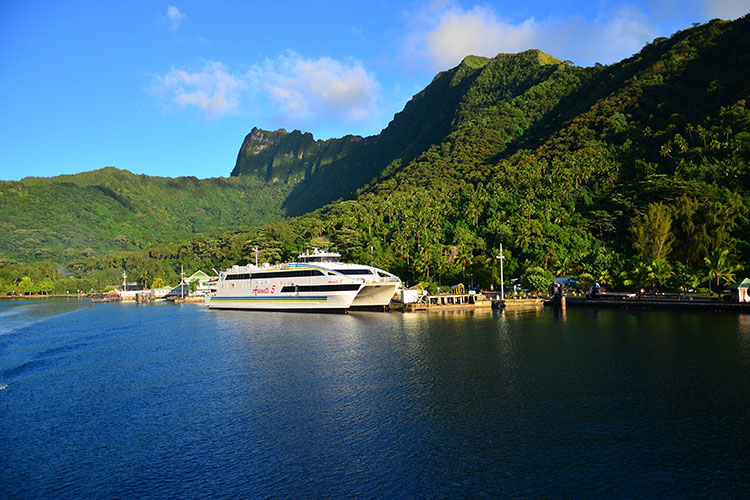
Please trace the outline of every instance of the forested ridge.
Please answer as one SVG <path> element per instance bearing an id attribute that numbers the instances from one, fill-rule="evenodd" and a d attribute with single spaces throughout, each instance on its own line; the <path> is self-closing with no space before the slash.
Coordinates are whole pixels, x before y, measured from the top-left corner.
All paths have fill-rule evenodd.
<path id="1" fill-rule="evenodd" d="M 325 160 L 307 168 L 316 157 L 285 150 L 269 155 L 255 172 L 235 167 L 235 175 L 289 190 L 283 204 L 289 212 L 321 206 L 303 216 L 246 230 L 237 230 L 135 254 L 110 254 L 105 258 L 79 260 L 68 264 L 73 273 L 103 273 L 150 267 L 145 276 L 173 278 L 180 264 L 193 268 L 217 268 L 254 259 L 252 248 L 259 245 L 263 261 L 293 259 L 301 249 L 315 245 L 338 250 L 348 259 L 382 266 L 408 281 L 497 283 L 497 255 L 503 243 L 507 278 L 520 277 L 530 288 L 541 288 L 555 276 L 573 276 L 615 287 L 695 288 L 724 285 L 734 280 L 743 267 L 750 272 L 750 177 L 747 166 L 750 153 L 750 17 L 731 22 L 713 21 L 652 42 L 632 57 L 613 65 L 581 68 L 534 50 L 492 58 L 468 57 L 457 67 L 440 74 L 403 109 L 379 136 L 349 139 Z M 298 170 L 291 183 L 270 175 L 278 158 L 287 158 L 286 171 Z"/>
<path id="2" fill-rule="evenodd" d="M 191 240 L 195 237 L 283 219 L 281 205 L 290 188 L 282 184 L 267 184 L 251 178 L 223 178 L 199 179 L 192 177 L 168 178 L 138 175 L 111 167 L 99 170 L 50 178 L 26 178 L 20 181 L 0 181 L 0 261 L 53 259 L 59 261 L 98 256 L 110 251 L 147 249 L 160 244 Z"/>

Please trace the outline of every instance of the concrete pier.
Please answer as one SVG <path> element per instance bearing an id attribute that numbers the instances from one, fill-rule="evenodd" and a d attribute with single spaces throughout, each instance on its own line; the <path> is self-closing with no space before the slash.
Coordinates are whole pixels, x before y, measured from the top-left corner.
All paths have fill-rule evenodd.
<path id="1" fill-rule="evenodd" d="M 514 299 L 496 300 L 492 302 L 494 309 L 510 311 L 529 310 L 539 309 L 544 307 L 544 300 L 540 298 L 531 298 L 529 299 Z"/>
<path id="2" fill-rule="evenodd" d="M 491 310 L 493 302 L 480 294 L 475 295 L 465 294 L 440 294 L 438 295 L 427 295 L 422 302 L 411 303 L 391 302 L 390 310 L 403 312 L 420 311 L 431 311 L 464 310 L 468 311 L 475 310 Z"/>

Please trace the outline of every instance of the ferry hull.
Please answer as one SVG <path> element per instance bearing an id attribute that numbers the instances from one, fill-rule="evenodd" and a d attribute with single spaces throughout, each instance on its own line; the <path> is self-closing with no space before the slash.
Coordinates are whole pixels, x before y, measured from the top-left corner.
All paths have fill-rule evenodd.
<path id="1" fill-rule="evenodd" d="M 371 283 L 365 283 L 351 304 L 351 308 L 362 308 L 383 307 L 388 306 L 399 285 L 399 282 L 373 282 Z"/>
<path id="2" fill-rule="evenodd" d="M 268 310 L 277 311 L 312 311 L 345 312 L 351 305 L 354 294 L 345 294 L 278 296 L 224 296 L 218 295 L 211 297 L 208 301 L 208 307 L 212 309 Z"/>

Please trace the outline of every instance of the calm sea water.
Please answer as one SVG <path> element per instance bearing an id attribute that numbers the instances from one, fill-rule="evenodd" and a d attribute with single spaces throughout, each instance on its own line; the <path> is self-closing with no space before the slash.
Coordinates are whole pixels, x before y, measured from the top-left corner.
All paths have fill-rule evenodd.
<path id="1" fill-rule="evenodd" d="M 198 305 L 147 305 L 44 301 L 0 304 L 0 498 L 175 498 L 494 497 L 747 498 L 750 487 L 750 315 L 570 310 L 564 318 L 549 311 L 532 315 L 354 313 L 343 315 L 210 311 Z"/>

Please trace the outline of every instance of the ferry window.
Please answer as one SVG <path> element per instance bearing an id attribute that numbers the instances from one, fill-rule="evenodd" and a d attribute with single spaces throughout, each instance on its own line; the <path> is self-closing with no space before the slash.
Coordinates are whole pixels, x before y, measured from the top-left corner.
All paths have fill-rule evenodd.
<path id="1" fill-rule="evenodd" d="M 245 280 L 250 278 L 250 274 L 248 273 L 244 273 L 246 274 L 233 274 L 227 275 L 225 279 L 228 280 Z"/>
<path id="2" fill-rule="evenodd" d="M 309 270 L 295 270 L 275 271 L 255 273 L 252 274 L 252 279 L 263 279 L 265 280 L 277 278 L 309 277 L 314 276 L 322 276 L 324 275 L 323 271 L 315 269 Z"/>
<path id="3" fill-rule="evenodd" d="M 336 269 L 338 270 L 333 270 L 335 271 L 345 275 L 368 275 L 372 274 L 370 270 L 366 269 Z"/>

